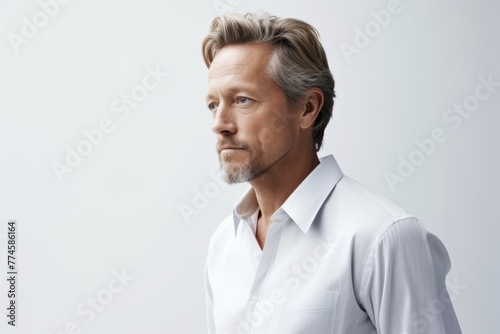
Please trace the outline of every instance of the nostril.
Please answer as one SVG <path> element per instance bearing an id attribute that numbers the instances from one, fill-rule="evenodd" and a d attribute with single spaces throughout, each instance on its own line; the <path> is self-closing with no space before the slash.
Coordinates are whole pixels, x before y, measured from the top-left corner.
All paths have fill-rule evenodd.
<path id="1" fill-rule="evenodd" d="M 216 134 L 228 134 L 226 135 L 234 134 L 236 131 L 236 127 L 234 123 L 229 119 L 225 119 L 218 117 L 216 117 L 212 125 L 212 131 Z"/>

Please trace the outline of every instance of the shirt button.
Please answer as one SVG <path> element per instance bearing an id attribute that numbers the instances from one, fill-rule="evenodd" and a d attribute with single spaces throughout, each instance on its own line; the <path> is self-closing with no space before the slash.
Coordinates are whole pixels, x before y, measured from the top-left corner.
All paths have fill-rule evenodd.
<path id="1" fill-rule="evenodd" d="M 251 301 L 255 303 L 258 301 L 258 296 L 255 295 L 251 297 Z"/>

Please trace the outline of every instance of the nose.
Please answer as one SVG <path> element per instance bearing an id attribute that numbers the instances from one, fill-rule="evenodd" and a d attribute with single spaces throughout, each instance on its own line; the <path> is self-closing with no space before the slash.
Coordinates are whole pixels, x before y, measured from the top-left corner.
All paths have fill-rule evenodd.
<path id="1" fill-rule="evenodd" d="M 236 133 L 236 126 L 234 116 L 232 112 L 230 107 L 225 106 L 221 103 L 218 107 L 214 114 L 213 119 L 212 130 L 216 135 L 220 134 L 225 136 L 230 135 Z"/>

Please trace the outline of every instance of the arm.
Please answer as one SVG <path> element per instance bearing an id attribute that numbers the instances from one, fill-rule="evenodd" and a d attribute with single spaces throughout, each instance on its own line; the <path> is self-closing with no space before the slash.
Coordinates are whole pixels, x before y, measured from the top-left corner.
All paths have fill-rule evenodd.
<path id="1" fill-rule="evenodd" d="M 365 265 L 362 284 L 363 302 L 365 309 L 379 334 L 407 334 L 412 333 L 447 334 L 460 334 L 461 332 L 451 301 L 446 288 L 445 279 L 450 269 L 450 262 L 448 254 L 444 246 L 438 238 L 426 230 L 416 218 L 407 218 L 396 222 L 380 235 L 374 241 Z"/>

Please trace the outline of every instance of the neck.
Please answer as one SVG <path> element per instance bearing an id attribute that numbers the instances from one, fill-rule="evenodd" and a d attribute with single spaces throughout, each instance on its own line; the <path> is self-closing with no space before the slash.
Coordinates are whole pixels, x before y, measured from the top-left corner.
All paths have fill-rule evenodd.
<path id="1" fill-rule="evenodd" d="M 313 151 L 304 155 L 286 158 L 279 162 L 258 178 L 250 182 L 255 192 L 260 210 L 259 216 L 270 223 L 270 218 L 281 206 L 286 200 L 300 184 L 320 162 L 315 151 Z"/>

